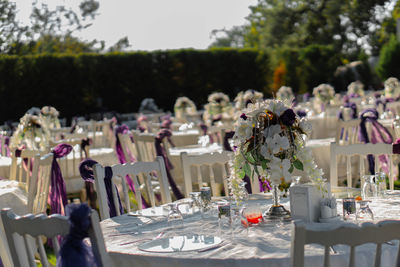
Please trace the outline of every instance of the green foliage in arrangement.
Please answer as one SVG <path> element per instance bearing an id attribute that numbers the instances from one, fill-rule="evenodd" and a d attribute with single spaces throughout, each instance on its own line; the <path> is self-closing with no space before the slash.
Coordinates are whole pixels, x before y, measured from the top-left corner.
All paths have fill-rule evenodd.
<path id="1" fill-rule="evenodd" d="M 381 49 L 379 62 L 376 68 L 378 75 L 384 80 L 390 77 L 400 77 L 400 64 L 399 60 L 400 56 L 400 42 L 397 41 L 395 36 L 392 35 L 389 42 Z"/>
<path id="2" fill-rule="evenodd" d="M 40 107 L 46 105 L 55 106 L 61 113 L 62 118 L 102 111 L 137 112 L 141 101 L 148 96 L 154 98 L 158 106 L 165 110 L 172 110 L 177 97 L 186 96 L 192 99 L 200 109 L 207 101 L 207 96 L 214 91 L 221 91 L 226 93 L 233 99 L 239 91 L 251 88 L 268 93 L 267 82 L 269 78 L 269 57 L 265 53 L 250 49 L 213 49 L 209 50 L 180 50 L 126 53 L 90 54 L 68 55 L 47 54 L 17 57 L 18 56 L 0 56 L 0 121 L 17 120 L 32 106 Z"/>

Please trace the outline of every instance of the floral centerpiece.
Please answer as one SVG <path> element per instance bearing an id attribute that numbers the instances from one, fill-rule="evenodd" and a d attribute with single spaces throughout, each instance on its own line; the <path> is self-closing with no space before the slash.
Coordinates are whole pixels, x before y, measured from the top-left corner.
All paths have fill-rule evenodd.
<path id="1" fill-rule="evenodd" d="M 256 175 L 263 183 L 267 178 L 273 186 L 274 195 L 277 196 L 278 185 L 284 180 L 291 180 L 291 176 L 294 170 L 297 169 L 304 172 L 307 177 L 320 188 L 324 188 L 324 181 L 322 178 L 323 171 L 318 168 L 313 159 L 310 148 L 305 147 L 304 136 L 311 132 L 311 125 L 304 119 L 300 119 L 288 105 L 279 100 L 267 100 L 262 103 L 251 105 L 243 112 L 238 120 L 234 137 L 235 147 L 234 157 L 232 162 L 233 172 L 230 184 L 233 196 L 239 195 L 239 186 L 246 174 L 254 181 Z M 279 199 L 276 197 L 273 206 L 278 207 L 282 210 L 283 206 L 279 205 Z"/>
<path id="2" fill-rule="evenodd" d="M 263 100 L 263 93 L 251 89 L 244 92 L 244 91 L 239 92 L 234 101 L 235 101 L 235 106 L 236 110 L 242 110 L 247 107 L 247 105 L 251 103 L 255 103 Z"/>
<path id="3" fill-rule="evenodd" d="M 279 88 L 276 94 L 276 98 L 283 101 L 284 100 L 293 101 L 295 98 L 291 87 L 283 86 Z"/>
<path id="4" fill-rule="evenodd" d="M 36 150 L 44 150 L 48 148 L 49 141 L 50 135 L 48 131 L 43 126 L 43 124 L 39 116 L 29 114 L 25 114 L 20 120 L 19 124 L 11 139 L 10 147 L 17 147 L 24 146 L 29 149 Z"/>
<path id="5" fill-rule="evenodd" d="M 176 101 L 174 107 L 175 117 L 179 120 L 186 120 L 185 115 L 187 114 L 191 115 L 195 114 L 197 110 L 195 105 L 194 102 L 187 97 L 178 97 Z"/>
<path id="6" fill-rule="evenodd" d="M 335 95 L 335 91 L 333 87 L 331 85 L 327 84 L 321 84 L 319 85 L 313 89 L 313 93 L 314 97 L 323 103 L 327 104 L 332 100 L 334 99 Z"/>
<path id="7" fill-rule="evenodd" d="M 384 83 L 384 94 L 386 98 L 398 98 L 400 95 L 400 83 L 398 79 L 394 77 L 389 77 Z"/>
<path id="8" fill-rule="evenodd" d="M 54 107 L 50 106 L 43 106 L 41 110 L 40 115 L 43 126 L 48 129 L 53 128 L 59 128 L 61 127 L 60 124 L 58 117 L 59 116 L 59 112 Z"/>
<path id="9" fill-rule="evenodd" d="M 227 95 L 223 93 L 217 92 L 218 93 L 213 93 L 209 95 L 208 100 L 208 104 L 205 105 L 205 111 L 203 115 L 203 119 L 208 125 L 212 125 L 213 123 L 214 122 L 226 119 L 230 119 L 233 117 L 233 113 L 234 111 L 229 99 Z"/>
<path id="10" fill-rule="evenodd" d="M 360 97 L 364 96 L 364 85 L 360 81 L 356 81 L 349 84 L 348 87 L 347 95 L 351 97 Z"/>

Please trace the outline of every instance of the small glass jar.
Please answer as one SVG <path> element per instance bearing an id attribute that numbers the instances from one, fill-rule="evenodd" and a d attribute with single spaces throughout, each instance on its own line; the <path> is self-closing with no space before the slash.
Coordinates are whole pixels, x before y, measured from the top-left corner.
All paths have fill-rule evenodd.
<path id="1" fill-rule="evenodd" d="M 349 198 L 344 198 L 343 201 L 343 219 L 346 220 L 356 220 L 356 205 L 355 198 L 351 197 Z"/>

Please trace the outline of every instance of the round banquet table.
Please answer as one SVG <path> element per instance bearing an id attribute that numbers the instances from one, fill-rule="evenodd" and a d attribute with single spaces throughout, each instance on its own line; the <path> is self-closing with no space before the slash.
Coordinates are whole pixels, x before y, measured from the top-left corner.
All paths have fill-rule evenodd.
<path id="1" fill-rule="evenodd" d="M 224 241 L 222 245 L 206 251 L 201 251 L 164 253 L 146 252 L 139 250 L 139 245 L 156 238 L 162 233 L 169 235 L 167 224 L 165 216 L 159 217 L 131 216 L 125 215 L 108 219 L 101 222 L 101 226 L 107 249 L 116 266 L 169 266 L 173 267 L 186 266 L 230 266 L 290 266 L 291 230 L 291 222 L 280 225 L 270 222 L 262 226 L 251 227 L 247 237 L 243 231 L 234 239 L 227 233 L 223 233 L 221 237 Z M 192 215 L 185 215 L 183 233 L 202 234 L 207 233 L 207 235 L 216 236 L 218 232 L 218 224 L 217 217 L 202 219 L 200 214 L 196 213 Z M 371 203 L 370 207 L 374 212 L 377 219 L 400 218 L 400 208 L 397 204 L 400 200 L 400 193 L 396 192 L 390 198 Z M 374 259 L 376 246 L 371 243 L 356 247 L 356 266 L 370 266 Z M 317 245 L 306 245 L 305 250 L 305 266 L 323 266 L 324 247 Z M 382 244 L 382 266 L 395 266 L 396 255 L 398 248 L 398 242 L 394 240 L 394 245 Z M 349 248 L 341 245 L 334 246 L 337 253 L 331 255 L 331 266 L 348 266 L 349 256 Z M 263 210 L 267 210 L 273 201 L 268 198 L 270 194 L 252 195 L 250 202 L 260 204 Z M 319 227 L 332 227 L 331 224 L 314 223 Z M 289 207 L 288 199 L 286 198 L 280 202 Z M 339 201 L 338 211 L 341 211 L 341 205 Z"/>

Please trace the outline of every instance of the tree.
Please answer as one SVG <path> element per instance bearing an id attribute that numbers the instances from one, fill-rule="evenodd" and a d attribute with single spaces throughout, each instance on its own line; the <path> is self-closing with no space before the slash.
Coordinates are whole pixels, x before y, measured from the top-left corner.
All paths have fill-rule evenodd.
<path id="1" fill-rule="evenodd" d="M 7 0 L 0 0 L 0 53 L 14 54 L 19 55 L 38 53 L 70 53 L 93 52 L 99 52 L 104 51 L 105 43 L 97 40 L 87 41 L 83 41 L 73 35 L 76 32 L 87 28 L 91 26 L 93 21 L 98 14 L 99 2 L 94 0 L 82 0 L 76 10 L 62 6 L 58 6 L 54 9 L 50 9 L 48 5 L 34 0 L 30 17 L 31 23 L 29 26 L 22 26 L 16 19 L 16 8 L 15 4 Z M 129 41 L 127 37 L 123 37 L 115 45 L 111 47 L 112 51 L 120 51 L 129 47 Z"/>
<path id="2" fill-rule="evenodd" d="M 395 35 L 392 35 L 389 42 L 382 47 L 379 60 L 376 70 L 378 74 L 382 79 L 386 79 L 390 77 L 395 77 L 400 78 L 400 64 L 398 60 L 400 57 L 400 43 L 396 39 Z"/>
<path id="3" fill-rule="evenodd" d="M 251 13 L 247 18 L 248 24 L 243 26 L 244 34 L 244 46 L 254 47 L 262 49 L 269 48 L 278 48 L 283 46 L 294 47 L 305 47 L 312 44 L 325 45 L 332 45 L 337 52 L 349 54 L 356 54 L 369 44 L 373 35 L 383 19 L 382 15 L 386 6 L 391 0 L 345 0 L 341 1 L 333 0 L 259 0 L 255 6 L 250 6 Z"/>

